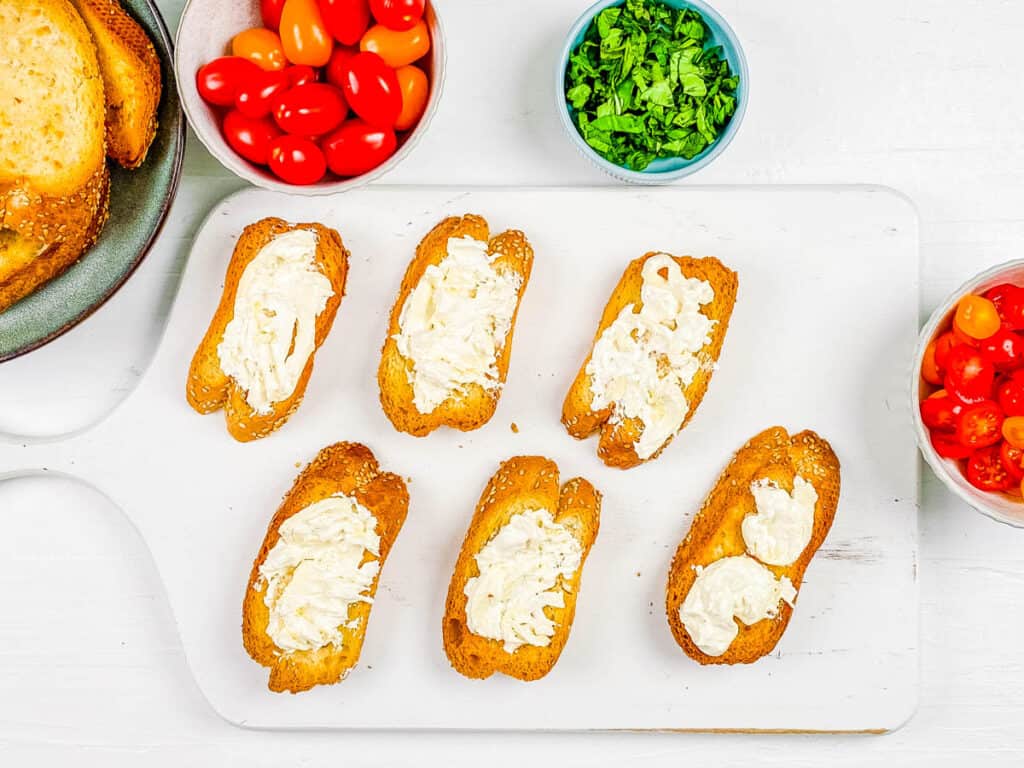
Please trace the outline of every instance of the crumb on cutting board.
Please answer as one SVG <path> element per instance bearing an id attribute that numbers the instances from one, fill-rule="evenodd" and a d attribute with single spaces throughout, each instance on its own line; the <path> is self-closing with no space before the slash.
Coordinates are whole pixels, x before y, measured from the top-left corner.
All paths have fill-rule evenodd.
<path id="1" fill-rule="evenodd" d="M 512 422 L 511 421 L 510 428 L 512 432 L 517 434 L 519 433 L 519 429 L 518 425 L 514 422 Z"/>

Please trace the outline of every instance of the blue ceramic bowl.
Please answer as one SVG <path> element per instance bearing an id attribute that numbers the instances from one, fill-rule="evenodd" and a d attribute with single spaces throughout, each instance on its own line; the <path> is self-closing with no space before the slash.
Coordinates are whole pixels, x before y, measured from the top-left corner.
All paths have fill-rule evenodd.
<path id="1" fill-rule="evenodd" d="M 713 143 L 698 155 L 690 159 L 680 157 L 658 158 L 642 171 L 625 168 L 608 161 L 586 143 L 575 125 L 574 111 L 565 99 L 565 80 L 570 54 L 579 46 L 595 16 L 608 7 L 623 5 L 625 0 L 599 0 L 580 16 L 570 31 L 560 57 L 556 75 L 556 87 L 557 109 L 565 131 L 579 151 L 598 167 L 613 177 L 632 183 L 653 184 L 670 182 L 691 175 L 709 164 L 724 151 L 738 131 L 745 113 L 749 94 L 749 76 L 746 58 L 736 34 L 720 14 L 701 0 L 656 0 L 674 8 L 690 8 L 700 13 L 710 32 L 708 46 L 719 45 L 732 71 L 739 74 L 740 79 L 736 94 L 738 107 L 729 122 Z"/>

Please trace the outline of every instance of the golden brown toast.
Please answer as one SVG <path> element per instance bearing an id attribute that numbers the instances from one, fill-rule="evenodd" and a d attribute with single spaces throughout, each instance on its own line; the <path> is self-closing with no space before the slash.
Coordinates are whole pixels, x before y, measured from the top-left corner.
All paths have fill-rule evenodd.
<path id="1" fill-rule="evenodd" d="M 143 163 L 157 130 L 157 112 L 161 95 L 161 78 L 160 61 L 151 41 L 143 29 L 126 13 L 117 0 L 72 0 L 94 39 L 105 90 L 107 154 L 125 168 L 134 169 Z"/>
<path id="2" fill-rule="evenodd" d="M 259 221 L 246 227 L 239 238 L 228 266 L 221 300 L 213 316 L 211 323 L 194 356 L 189 369 L 186 387 L 187 401 L 198 412 L 204 414 L 223 408 L 229 433 L 237 440 L 245 442 L 264 437 L 282 426 L 299 406 L 313 368 L 315 354 L 328 335 L 345 290 L 349 255 L 338 232 L 317 223 L 290 224 L 283 220 L 271 217 Z M 316 319 L 315 346 L 291 395 L 286 399 L 275 403 L 269 413 L 258 413 L 247 403 L 245 390 L 222 370 L 218 347 L 233 316 L 238 284 L 247 266 L 263 247 L 277 236 L 296 229 L 316 231 L 318 239 L 315 261 L 321 271 L 329 279 L 334 292 Z"/>
<path id="3" fill-rule="evenodd" d="M 644 463 L 634 448 L 643 426 L 638 418 L 625 418 L 617 423 L 612 420 L 613 407 L 593 411 L 592 379 L 586 370 L 593 354 L 593 348 L 604 332 L 628 305 L 633 304 L 638 312 L 643 305 L 641 298 L 643 264 L 659 252 L 650 252 L 629 264 L 604 309 L 588 355 L 581 366 L 564 400 L 562 422 L 569 434 L 578 439 L 584 439 L 600 430 L 598 456 L 609 466 L 626 469 Z M 700 258 L 673 256 L 684 276 L 702 279 L 710 283 L 715 293 L 714 301 L 702 309 L 703 313 L 716 322 L 711 331 L 711 342 L 698 354 L 701 368 L 683 393 L 690 407 L 677 433 L 686 426 L 698 408 L 707 390 L 715 364 L 720 354 L 737 294 L 738 275 L 713 257 Z M 647 461 L 656 459 L 671 441 L 671 436 Z"/>
<path id="4" fill-rule="evenodd" d="M 523 232 L 510 230 L 490 238 L 488 222 L 481 216 L 467 214 L 461 217 L 450 217 L 443 220 L 430 231 L 420 243 L 407 269 L 391 314 L 378 371 L 378 382 L 383 410 L 396 429 L 417 436 L 424 436 L 443 425 L 464 431 L 475 430 L 489 421 L 495 411 L 500 395 L 500 388 L 489 390 L 477 384 L 468 385 L 465 393 L 450 396 L 428 414 L 421 413 L 414 404 L 414 392 L 408 376 L 413 364 L 400 353 L 394 337 L 401 332 L 399 320 L 406 302 L 429 266 L 439 264 L 446 256 L 448 239 L 466 236 L 489 243 L 489 253 L 500 253 L 501 257 L 494 262 L 497 267 L 513 270 L 521 277 L 515 312 L 497 361 L 500 385 L 506 380 L 512 349 L 512 342 L 519 305 L 531 272 L 533 251 Z"/>
<path id="5" fill-rule="evenodd" d="M 397 475 L 381 471 L 371 451 L 362 444 L 341 442 L 324 448 L 300 474 L 272 519 L 250 574 L 242 608 L 242 635 L 245 649 L 254 660 L 271 669 L 268 686 L 273 691 L 301 692 L 316 686 L 340 682 L 359 660 L 372 603 L 356 601 L 349 606 L 348 621 L 356 623 L 354 627 L 340 627 L 343 640 L 340 648 L 330 644 L 315 650 L 284 653 L 278 649 L 267 632 L 270 612 L 264 601 L 267 585 L 263 582 L 258 588 L 259 568 L 279 538 L 278 530 L 285 520 L 312 504 L 334 494 L 341 493 L 353 497 L 374 515 L 380 540 L 380 563 L 382 568 L 405 520 L 408 506 L 408 493 L 403 480 Z M 376 593 L 380 570 L 368 590 L 371 597 Z"/>
<path id="6" fill-rule="evenodd" d="M 772 651 L 785 631 L 794 609 L 782 601 L 778 615 L 747 626 L 737 620 L 739 634 L 722 656 L 708 656 L 694 644 L 680 618 L 679 610 L 696 578 L 695 566 L 706 566 L 722 558 L 747 553 L 741 527 L 743 519 L 757 510 L 749 487 L 754 480 L 770 479 L 791 493 L 795 476 L 800 475 L 814 486 L 818 496 L 814 511 L 814 523 L 810 542 L 796 561 L 787 566 L 764 565 L 778 578 L 787 576 L 798 591 L 807 567 L 828 533 L 836 512 L 840 489 L 840 471 L 839 462 L 829 443 L 810 430 L 790 436 L 783 427 L 772 427 L 755 436 L 735 454 L 692 522 L 689 532 L 677 549 L 669 571 L 666 601 L 667 618 L 674 638 L 686 654 L 703 665 L 751 663 Z"/>
<path id="7" fill-rule="evenodd" d="M 444 646 L 450 662 L 457 671 L 470 678 L 487 678 L 496 671 L 525 681 L 536 680 L 546 675 L 556 663 L 568 639 L 574 616 L 583 568 L 599 529 L 601 495 L 585 478 L 573 478 L 560 487 L 558 466 L 549 459 L 537 456 L 520 456 L 506 460 L 489 481 L 479 501 L 467 532 L 451 579 L 442 626 Z M 580 566 L 572 579 L 559 581 L 565 592 L 565 608 L 544 607 L 544 612 L 558 627 L 548 646 L 522 645 L 509 654 L 501 641 L 479 636 L 469 631 L 466 613 L 467 598 L 464 592 L 467 581 L 480 574 L 475 556 L 514 515 L 528 509 L 547 509 L 556 522 L 565 525 L 581 544 L 582 552 Z"/>

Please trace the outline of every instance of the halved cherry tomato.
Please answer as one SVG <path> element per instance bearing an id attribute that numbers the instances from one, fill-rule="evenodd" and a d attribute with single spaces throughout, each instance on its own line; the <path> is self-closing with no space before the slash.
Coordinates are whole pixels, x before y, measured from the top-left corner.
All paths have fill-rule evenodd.
<path id="1" fill-rule="evenodd" d="M 921 368 L 921 377 L 930 384 L 941 385 L 943 381 L 943 374 L 936 362 L 935 355 L 937 340 L 933 339 L 927 346 L 924 353 Z M 404 110 L 404 101 L 403 103 L 403 112 Z"/>
<path id="2" fill-rule="evenodd" d="M 286 70 L 272 71 L 261 71 L 258 77 L 253 79 L 251 83 L 242 87 L 236 96 L 235 105 L 239 112 L 248 117 L 255 118 L 264 117 L 270 113 L 272 104 L 275 98 L 290 88 L 290 79 Z"/>
<path id="3" fill-rule="evenodd" d="M 322 17 L 329 33 L 339 42 L 344 45 L 351 46 L 356 45 L 370 25 L 370 11 L 368 0 L 319 0 L 319 6 Z"/>
<path id="4" fill-rule="evenodd" d="M 1024 416 L 1024 380 L 1017 376 L 1011 376 L 997 386 L 997 401 L 1004 412 L 1008 416 Z"/>
<path id="5" fill-rule="evenodd" d="M 1000 329 L 1001 321 L 995 303 L 982 296 L 967 294 L 959 300 L 954 318 L 954 326 L 970 337 L 976 339 L 986 339 Z"/>
<path id="6" fill-rule="evenodd" d="M 425 109 L 429 94 L 429 82 L 425 72 L 413 65 L 407 65 L 397 69 L 396 73 L 402 98 L 402 106 L 401 111 L 395 123 L 395 130 L 406 130 L 412 128 L 419 120 Z M 941 383 L 941 378 L 931 383 Z"/>
<path id="7" fill-rule="evenodd" d="M 425 8 L 425 0 L 370 0 L 370 9 L 376 21 L 387 28 L 400 31 L 410 29 L 422 18 Z"/>
<path id="8" fill-rule="evenodd" d="M 1002 438 L 1002 426 L 1004 414 L 995 402 L 985 401 L 971 405 L 965 406 L 956 423 L 956 432 L 957 438 L 962 444 L 972 447 L 982 447 L 998 443 Z"/>
<path id="9" fill-rule="evenodd" d="M 1024 329 L 1024 288 L 1008 283 L 1004 283 L 996 286 L 985 292 L 984 296 L 994 304 L 1001 319 L 1008 325 L 1011 330 L 1019 330 Z"/>
<path id="10" fill-rule="evenodd" d="M 967 466 L 967 479 L 972 485 L 981 490 L 992 491 L 1005 491 L 1017 485 L 1001 460 L 999 447 L 994 445 L 977 450 L 970 456 Z"/>
<path id="11" fill-rule="evenodd" d="M 340 176 L 357 176 L 377 167 L 393 154 L 397 145 L 395 134 L 390 128 L 374 127 L 359 119 L 353 119 L 348 121 L 339 129 L 325 138 L 322 143 L 328 166 L 332 171 Z"/>
<path id="12" fill-rule="evenodd" d="M 300 185 L 312 184 L 320 180 L 326 172 L 326 162 L 323 153 L 314 141 L 303 137 L 286 135 L 278 138 L 270 144 L 268 165 L 271 171 L 281 179 L 291 184 Z"/>
<path id="13" fill-rule="evenodd" d="M 319 78 L 319 74 L 318 70 L 307 65 L 292 65 L 287 67 L 284 71 L 288 78 L 289 86 L 293 88 L 302 85 L 309 83 L 317 82 Z"/>
<path id="14" fill-rule="evenodd" d="M 934 356 L 937 367 L 944 372 L 948 367 L 948 360 L 951 350 L 959 343 L 955 337 L 951 332 L 947 331 L 936 338 Z"/>
<path id="15" fill-rule="evenodd" d="M 225 116 L 222 127 L 225 138 L 232 149 L 244 158 L 256 164 L 265 165 L 268 159 L 270 144 L 281 135 L 281 131 L 270 118 L 253 118 L 247 117 L 237 110 L 232 108 Z"/>
<path id="16" fill-rule="evenodd" d="M 949 397 L 945 390 L 939 390 L 921 402 L 920 408 L 922 420 L 929 429 L 953 433 L 956 429 L 957 417 L 961 414 L 965 406 L 954 398 Z"/>
<path id="17" fill-rule="evenodd" d="M 1015 484 L 1019 484 L 1024 478 L 1024 450 L 1014 446 L 1004 440 L 1000 445 L 1000 458 L 1005 468 L 1009 473 Z"/>
<path id="18" fill-rule="evenodd" d="M 348 70 L 348 61 L 359 52 L 356 49 L 342 46 L 335 46 L 330 58 L 325 69 L 325 77 L 328 82 L 340 88 L 344 88 Z"/>
<path id="19" fill-rule="evenodd" d="M 397 77 L 394 70 L 386 64 L 380 56 L 371 52 L 361 52 L 348 59 L 343 91 L 353 111 L 366 122 L 376 127 L 391 128 L 399 117 L 402 105 L 402 100 Z"/>
<path id="20" fill-rule="evenodd" d="M 1024 339 L 1004 326 L 980 343 L 979 350 L 991 360 L 998 370 L 1005 371 L 1021 367 L 1024 363 Z"/>
<path id="21" fill-rule="evenodd" d="M 1024 449 L 1024 417 L 1020 416 L 1012 416 L 1005 419 L 1002 426 L 1002 434 L 1005 441 L 1015 448 L 1020 449 Z"/>
<path id="22" fill-rule="evenodd" d="M 419 21 L 406 31 L 396 31 L 379 24 L 370 28 L 360 40 L 360 50 L 376 53 L 382 57 L 388 66 L 396 68 L 410 64 L 424 56 L 430 50 L 430 37 L 425 22 Z"/>
<path id="23" fill-rule="evenodd" d="M 316 0 L 286 0 L 281 16 L 280 33 L 285 55 L 291 63 L 319 67 L 324 66 L 330 58 L 333 41 L 325 25 Z"/>
<path id="24" fill-rule="evenodd" d="M 943 458 L 960 460 L 968 458 L 975 450 L 960 443 L 953 437 L 941 432 L 932 432 L 929 437 L 933 447 L 938 455 Z"/>
<path id="25" fill-rule="evenodd" d="M 219 106 L 232 106 L 240 89 L 248 85 L 261 74 L 262 70 L 250 60 L 235 56 L 223 56 L 210 61 L 198 70 L 196 79 L 197 89 L 202 99 L 209 104 Z"/>
<path id="26" fill-rule="evenodd" d="M 954 348 L 950 353 L 944 383 L 945 390 L 966 403 L 973 403 L 992 398 L 993 393 L 995 369 L 993 364 L 976 350 L 968 346 L 962 345 Z"/>
<path id="27" fill-rule="evenodd" d="M 279 70 L 284 68 L 287 64 L 281 38 L 272 30 L 263 28 L 252 28 L 239 33 L 232 38 L 231 44 L 232 54 L 248 59 L 264 70 Z"/>
<path id="28" fill-rule="evenodd" d="M 323 135 L 337 128 L 345 118 L 348 108 L 341 90 L 332 85 L 324 83 L 308 83 L 289 90 L 279 96 L 273 106 L 273 116 L 279 127 L 287 133 L 307 137 Z"/>
<path id="29" fill-rule="evenodd" d="M 282 11 L 285 1 L 286 0 L 260 0 L 260 6 L 261 18 L 264 26 L 275 31 L 279 28 Z"/>

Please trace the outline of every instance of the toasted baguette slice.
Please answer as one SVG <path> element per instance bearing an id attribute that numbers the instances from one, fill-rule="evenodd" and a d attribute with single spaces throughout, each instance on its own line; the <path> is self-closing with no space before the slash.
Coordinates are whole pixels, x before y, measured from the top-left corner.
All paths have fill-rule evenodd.
<path id="1" fill-rule="evenodd" d="M 259 569 L 278 540 L 280 526 L 290 517 L 314 503 L 337 493 L 352 496 L 373 514 L 377 522 L 376 532 L 380 537 L 380 564 L 382 569 L 407 515 L 408 495 L 405 484 L 399 476 L 381 471 L 373 453 L 362 444 L 341 442 L 324 448 L 300 474 L 271 521 L 251 571 L 242 607 L 242 635 L 245 649 L 254 660 L 271 669 L 268 686 L 274 692 L 289 691 L 294 693 L 341 681 L 358 662 L 372 605 L 365 601 L 350 604 L 347 620 L 354 625 L 339 627 L 343 638 L 341 646 L 329 645 L 315 650 L 283 652 L 274 643 L 267 631 L 270 613 L 264 601 L 267 585 L 260 580 Z M 375 595 L 380 574 L 379 570 L 369 590 L 371 598 Z"/>
<path id="2" fill-rule="evenodd" d="M 143 163 L 157 130 L 157 112 L 161 95 L 161 78 L 160 61 L 150 39 L 140 25 L 125 12 L 117 0 L 73 0 L 75 6 L 85 22 L 96 44 L 105 93 L 107 154 L 125 168 L 134 169 Z"/>
<path id="3" fill-rule="evenodd" d="M 696 578 L 695 566 L 706 566 L 722 558 L 747 553 L 741 527 L 743 519 L 757 510 L 749 487 L 754 480 L 767 479 L 792 492 L 795 475 L 800 475 L 814 486 L 818 496 L 814 512 L 814 523 L 810 542 L 796 561 L 788 566 L 765 565 L 778 579 L 786 575 L 798 591 L 807 567 L 828 533 L 836 512 L 840 489 L 840 464 L 829 443 L 810 430 L 790 436 L 783 427 L 772 427 L 757 435 L 738 451 L 724 471 L 692 523 L 689 532 L 676 551 L 668 576 L 666 608 L 669 625 L 676 641 L 686 654 L 703 665 L 751 663 L 772 651 L 785 631 L 792 613 L 792 606 L 782 601 L 778 615 L 747 626 L 737 620 L 739 634 L 722 656 L 708 656 L 693 643 L 679 616 L 680 608 Z"/>
<path id="4" fill-rule="evenodd" d="M 633 304 L 638 312 L 642 306 L 641 291 L 643 283 L 642 273 L 645 262 L 659 252 L 650 252 L 629 264 L 606 305 L 588 355 L 563 401 L 562 422 L 569 434 L 578 439 L 585 439 L 600 430 L 598 456 L 609 466 L 627 469 L 643 463 L 634 447 L 644 427 L 637 417 L 612 421 L 613 407 L 593 411 L 592 378 L 586 373 L 595 345 L 605 331 L 628 305 Z M 702 309 L 703 314 L 716 321 L 711 333 L 711 341 L 698 356 L 701 362 L 700 370 L 683 392 L 690 409 L 676 434 L 687 425 L 699 406 L 707 390 L 715 364 L 719 358 L 736 297 L 738 282 L 737 274 L 713 257 L 700 258 L 672 256 L 684 276 L 706 280 L 716 292 L 713 302 Z M 671 436 L 647 461 L 656 459 L 671 441 Z"/>
<path id="5" fill-rule="evenodd" d="M 186 394 L 189 404 L 198 412 L 204 414 L 223 408 L 229 433 L 238 441 L 245 442 L 264 437 L 282 426 L 300 405 L 312 370 L 316 351 L 327 338 L 345 290 L 349 255 L 338 232 L 317 223 L 292 224 L 277 218 L 266 218 L 246 227 L 239 238 L 228 266 L 222 297 L 209 327 L 192 360 L 187 379 Z M 234 307 L 239 281 L 248 265 L 264 246 L 277 236 L 296 229 L 305 229 L 317 232 L 318 240 L 315 262 L 330 282 L 334 291 L 316 321 L 315 346 L 292 394 L 286 399 L 275 403 L 269 413 L 259 414 L 247 403 L 245 390 L 222 370 L 218 349 L 226 328 L 234 316 Z"/>
<path id="6" fill-rule="evenodd" d="M 510 360 L 514 330 L 520 302 L 530 276 L 533 259 L 533 251 L 523 232 L 510 229 L 490 239 L 488 222 L 479 215 L 467 214 L 461 217 L 450 217 L 443 220 L 430 231 L 417 247 L 415 257 L 408 266 L 391 314 L 378 371 L 378 382 L 383 410 L 396 429 L 417 436 L 424 436 L 443 425 L 464 431 L 474 430 L 486 424 L 495 412 L 500 395 L 500 387 L 488 390 L 477 384 L 470 385 L 464 393 L 451 395 L 429 414 L 421 413 L 414 404 L 414 389 L 408 378 L 413 363 L 401 355 L 394 337 L 402 331 L 399 322 L 405 303 L 429 266 L 439 264 L 446 256 L 448 239 L 466 236 L 489 243 L 489 253 L 501 253 L 495 264 L 517 272 L 521 277 L 515 312 L 497 361 L 500 384 L 505 383 Z"/>
<path id="7" fill-rule="evenodd" d="M 497 672 L 526 681 L 536 680 L 546 675 L 556 663 L 568 639 L 574 616 L 583 567 L 599 530 L 601 495 L 586 479 L 574 478 L 559 487 L 559 471 L 555 462 L 540 456 L 512 457 L 503 463 L 487 484 L 468 529 L 450 582 L 442 628 L 444 646 L 451 665 L 465 677 L 486 678 Z M 544 612 L 558 627 L 548 646 L 521 645 L 512 653 L 506 652 L 501 641 L 477 635 L 469 630 L 466 612 L 467 598 L 464 592 L 467 581 L 480 574 L 475 557 L 514 515 L 529 509 L 547 509 L 555 522 L 565 525 L 580 543 L 582 550 L 580 566 L 572 578 L 561 582 L 564 593 L 565 608 L 544 607 Z"/>

